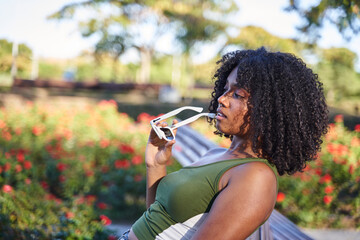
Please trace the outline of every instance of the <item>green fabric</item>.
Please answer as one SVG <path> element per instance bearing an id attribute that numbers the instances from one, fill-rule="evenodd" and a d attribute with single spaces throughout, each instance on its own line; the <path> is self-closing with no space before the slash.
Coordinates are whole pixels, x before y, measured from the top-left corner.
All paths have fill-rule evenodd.
<path id="1" fill-rule="evenodd" d="M 160 181 L 157 189 L 155 201 L 143 215 L 141 218 L 136 221 L 132 228 L 139 240 L 147 239 L 155 239 L 156 236 L 170 226 L 177 223 L 181 223 L 198 214 L 209 212 L 213 202 L 219 192 L 218 187 L 220 179 L 225 172 L 231 168 L 245 163 L 258 161 L 266 163 L 274 172 L 278 181 L 278 175 L 275 166 L 270 165 L 267 160 L 255 158 L 247 158 L 245 159 L 238 159 L 226 160 L 199 166 L 185 167 L 178 171 L 169 174 Z"/>

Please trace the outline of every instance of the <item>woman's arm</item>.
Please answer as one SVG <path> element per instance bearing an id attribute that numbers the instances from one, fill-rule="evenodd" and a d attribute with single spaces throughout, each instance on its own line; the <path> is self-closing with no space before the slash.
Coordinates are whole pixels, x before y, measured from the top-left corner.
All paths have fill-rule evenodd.
<path id="1" fill-rule="evenodd" d="M 275 204 L 277 191 L 276 186 L 276 178 L 272 170 L 266 164 L 259 162 L 252 162 L 232 168 L 224 174 L 219 185 L 224 187 L 214 202 L 207 218 L 193 237 L 192 240 L 213 239 L 222 239 L 226 240 L 237 239 L 245 239 L 249 236 L 270 216 Z"/>
<path id="2" fill-rule="evenodd" d="M 174 144 L 175 140 L 168 142 L 165 140 L 159 139 L 157 135 L 153 129 L 151 130 L 145 153 L 145 158 L 147 173 L 147 181 L 146 200 L 146 204 L 148 208 L 155 200 L 156 190 L 158 185 L 160 181 L 166 174 L 166 164 L 169 160 L 172 154 L 171 151 Z M 166 122 L 161 123 L 156 124 L 163 127 L 167 126 Z M 177 124 L 177 120 L 173 120 L 173 124 Z M 176 128 L 173 133 L 176 134 Z"/>

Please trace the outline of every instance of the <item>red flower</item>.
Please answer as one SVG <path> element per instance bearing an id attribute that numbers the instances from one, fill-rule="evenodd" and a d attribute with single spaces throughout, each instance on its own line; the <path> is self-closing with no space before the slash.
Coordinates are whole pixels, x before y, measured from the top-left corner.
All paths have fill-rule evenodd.
<path id="1" fill-rule="evenodd" d="M 18 173 L 22 171 L 22 166 L 18 164 L 15 166 L 15 171 Z"/>
<path id="2" fill-rule="evenodd" d="M 119 146 L 121 152 L 125 154 L 130 153 L 128 154 L 133 154 L 135 151 L 133 147 L 129 145 L 122 144 L 121 146 L 120 144 L 120 148 Z"/>
<path id="3" fill-rule="evenodd" d="M 19 162 L 23 162 L 25 160 L 25 156 L 23 152 L 18 152 L 16 156 L 17 157 L 17 161 Z"/>
<path id="4" fill-rule="evenodd" d="M 349 171 L 348 169 L 349 174 L 353 174 L 354 172 L 354 166 L 352 163 L 349 167 Z"/>
<path id="5" fill-rule="evenodd" d="M 155 117 L 153 117 L 147 113 L 143 112 L 144 113 L 140 113 L 137 118 L 137 122 L 148 122 L 152 119 Z"/>
<path id="6" fill-rule="evenodd" d="M 283 202 L 286 196 L 285 195 L 283 192 L 279 192 L 277 195 L 277 200 L 276 201 L 280 203 Z"/>
<path id="7" fill-rule="evenodd" d="M 5 129 L 3 129 L 2 133 L 3 135 L 3 137 L 6 141 L 10 141 L 12 138 L 12 136 L 10 132 L 9 132 Z"/>
<path id="8" fill-rule="evenodd" d="M 325 197 L 324 195 L 323 202 L 328 205 L 329 204 L 332 202 L 333 198 L 332 196 L 326 195 Z"/>
<path id="9" fill-rule="evenodd" d="M 97 197 L 94 195 L 89 195 L 85 197 L 87 202 L 92 203 L 96 201 Z"/>
<path id="10" fill-rule="evenodd" d="M 103 203 L 104 202 L 99 202 L 98 204 L 97 202 L 97 207 L 100 209 L 104 210 L 108 208 L 107 204 Z"/>
<path id="11" fill-rule="evenodd" d="M 71 219 L 75 217 L 75 214 L 72 212 L 67 212 L 66 211 L 65 216 L 67 219 Z"/>
<path id="12" fill-rule="evenodd" d="M 319 182 L 322 183 L 330 183 L 332 179 L 333 178 L 329 175 L 331 174 L 325 174 L 320 180 Z"/>
<path id="13" fill-rule="evenodd" d="M 100 142 L 100 146 L 101 148 L 105 148 L 109 146 L 110 144 L 110 140 L 106 139 L 102 139 Z"/>
<path id="14" fill-rule="evenodd" d="M 27 178 L 26 177 L 25 182 L 27 185 L 31 184 L 31 179 Z"/>
<path id="15" fill-rule="evenodd" d="M 2 120 L 0 118 L 0 129 L 2 129 L 6 127 L 6 123 Z"/>
<path id="16" fill-rule="evenodd" d="M 141 164 L 143 161 L 142 157 L 138 155 L 137 155 L 133 157 L 131 161 L 133 163 L 131 164 L 137 165 Z"/>
<path id="17" fill-rule="evenodd" d="M 354 129 L 356 132 L 360 132 L 360 124 L 355 125 L 355 128 Z"/>
<path id="18" fill-rule="evenodd" d="M 11 164 L 7 162 L 7 164 L 6 162 L 3 168 L 4 172 L 6 172 L 10 170 L 11 168 Z"/>
<path id="19" fill-rule="evenodd" d="M 4 185 L 2 189 L 3 191 L 3 192 L 7 193 L 11 193 L 13 190 L 13 188 L 9 185 Z"/>
<path id="20" fill-rule="evenodd" d="M 23 165 L 24 165 L 24 168 L 28 170 L 29 169 L 32 167 L 32 163 L 29 161 L 25 161 Z"/>
<path id="21" fill-rule="evenodd" d="M 343 115 L 339 114 L 340 115 L 336 115 L 334 119 L 335 122 L 343 122 Z"/>
<path id="22" fill-rule="evenodd" d="M 112 221 L 106 216 L 104 215 L 100 215 L 100 219 L 103 225 L 110 225 Z"/>
<path id="23" fill-rule="evenodd" d="M 38 136 L 42 134 L 43 133 L 43 129 L 42 128 L 38 126 L 34 126 L 32 129 L 32 133 L 36 136 Z"/>
<path id="24" fill-rule="evenodd" d="M 93 176 L 94 174 L 95 173 L 91 170 L 86 170 L 85 173 L 86 176 L 89 177 Z"/>
<path id="25" fill-rule="evenodd" d="M 47 182 L 45 181 L 41 181 L 40 183 L 43 189 L 45 189 L 45 190 L 49 188 L 49 186 Z"/>
<path id="26" fill-rule="evenodd" d="M 65 165 L 67 164 L 62 163 L 58 163 L 57 165 L 57 169 L 61 172 L 65 170 L 67 166 Z"/>
<path id="27" fill-rule="evenodd" d="M 125 160 L 116 160 L 114 164 L 116 169 L 124 168 L 126 169 L 130 167 L 130 162 L 128 160 L 124 159 Z"/>
<path id="28" fill-rule="evenodd" d="M 67 138 L 67 140 L 71 139 L 72 135 L 72 131 L 68 129 L 65 129 L 63 132 L 63 134 L 66 140 Z"/>
<path id="29" fill-rule="evenodd" d="M 307 166 L 303 169 L 304 173 L 305 171 L 309 171 L 310 170 L 310 166 L 309 165 L 305 165 Z"/>
<path id="30" fill-rule="evenodd" d="M 119 239 L 117 237 L 113 235 L 109 235 L 108 238 L 108 240 L 114 240 Z"/>
<path id="31" fill-rule="evenodd" d="M 325 187 L 324 192 L 327 194 L 329 194 L 333 192 L 334 188 L 332 185 L 329 185 Z"/>
<path id="32" fill-rule="evenodd" d="M 322 169 L 321 168 L 317 168 L 316 170 L 315 168 L 315 174 L 319 176 L 323 175 L 322 174 Z"/>

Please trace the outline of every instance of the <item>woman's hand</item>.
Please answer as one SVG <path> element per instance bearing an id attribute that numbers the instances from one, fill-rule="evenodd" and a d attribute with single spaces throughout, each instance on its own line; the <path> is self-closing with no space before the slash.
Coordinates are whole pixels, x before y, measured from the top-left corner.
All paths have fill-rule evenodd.
<path id="1" fill-rule="evenodd" d="M 151 130 L 147 145 L 145 157 L 146 165 L 148 167 L 154 167 L 165 166 L 166 164 L 169 160 L 172 154 L 171 151 L 172 150 L 172 146 L 175 144 L 175 140 L 169 141 L 163 140 L 165 139 L 159 139 L 159 138 L 156 133 L 152 128 Z M 166 122 L 160 122 L 156 124 L 159 127 L 164 127 L 168 126 Z M 176 124 L 178 121 L 174 118 L 172 125 Z M 176 135 L 177 129 L 176 129 L 172 131 L 174 132 L 175 136 Z"/>

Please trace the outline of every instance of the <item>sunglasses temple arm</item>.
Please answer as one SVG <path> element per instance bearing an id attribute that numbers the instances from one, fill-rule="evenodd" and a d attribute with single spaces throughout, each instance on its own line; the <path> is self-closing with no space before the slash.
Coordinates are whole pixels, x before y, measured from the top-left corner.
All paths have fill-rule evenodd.
<path id="1" fill-rule="evenodd" d="M 215 116 L 215 114 L 213 113 L 202 113 L 198 114 L 194 116 L 180 122 L 176 124 L 171 127 L 173 129 L 175 129 L 182 126 L 190 123 L 194 121 L 203 116 L 208 116 L 206 117 L 214 118 Z"/>
<path id="2" fill-rule="evenodd" d="M 156 123 L 157 122 L 159 121 L 173 116 L 184 110 L 192 110 L 198 112 L 200 112 L 204 109 L 201 107 L 196 107 L 184 106 L 186 107 L 182 107 L 174 110 L 163 115 L 156 119 Z"/>

